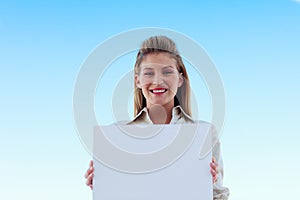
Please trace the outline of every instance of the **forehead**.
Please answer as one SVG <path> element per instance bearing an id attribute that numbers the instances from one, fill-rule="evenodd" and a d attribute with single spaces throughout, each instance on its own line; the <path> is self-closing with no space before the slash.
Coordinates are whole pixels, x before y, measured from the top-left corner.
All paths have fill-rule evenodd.
<path id="1" fill-rule="evenodd" d="M 142 62 L 141 63 L 141 67 L 146 66 L 170 66 L 175 68 L 177 67 L 177 63 L 175 59 L 169 54 L 164 52 L 160 52 L 162 53 L 154 53 L 146 55 Z"/>

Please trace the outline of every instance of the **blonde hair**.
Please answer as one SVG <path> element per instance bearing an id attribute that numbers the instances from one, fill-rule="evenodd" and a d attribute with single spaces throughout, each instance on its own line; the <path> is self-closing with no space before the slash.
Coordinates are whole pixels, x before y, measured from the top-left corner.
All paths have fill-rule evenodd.
<path id="1" fill-rule="evenodd" d="M 147 55 L 155 53 L 159 53 L 163 52 L 168 53 L 171 57 L 175 59 L 177 63 L 177 70 L 182 74 L 183 78 L 183 82 L 182 86 L 178 88 L 176 96 L 174 98 L 174 106 L 180 105 L 186 114 L 191 116 L 190 95 L 190 85 L 188 75 L 184 64 L 181 57 L 178 52 L 175 44 L 172 40 L 165 36 L 154 36 L 149 38 L 143 42 L 137 55 L 134 70 L 135 75 L 139 75 L 140 71 L 140 65 L 145 57 Z M 134 83 L 134 117 L 146 106 L 146 100 L 142 93 L 141 89 L 137 87 L 136 83 Z"/>

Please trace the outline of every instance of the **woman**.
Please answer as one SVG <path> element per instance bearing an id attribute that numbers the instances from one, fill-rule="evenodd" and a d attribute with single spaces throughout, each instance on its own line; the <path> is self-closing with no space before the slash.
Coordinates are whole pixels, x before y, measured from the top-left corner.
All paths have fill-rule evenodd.
<path id="1" fill-rule="evenodd" d="M 136 62 L 134 68 L 135 75 L 134 80 L 135 87 L 134 94 L 134 112 L 135 118 L 127 124 L 170 124 L 195 123 L 191 117 L 190 94 L 190 85 L 187 72 L 181 57 L 177 50 L 175 43 L 170 39 L 164 36 L 154 36 L 144 41 L 137 55 Z M 228 199 L 229 193 L 228 188 L 222 186 L 223 174 L 222 159 L 220 153 L 220 144 L 218 141 L 213 150 L 213 155 L 212 162 L 210 163 L 212 178 L 213 176 L 213 199 Z M 85 175 L 87 185 L 92 188 L 92 182 L 94 175 L 93 163 L 91 160 L 90 166 Z"/>

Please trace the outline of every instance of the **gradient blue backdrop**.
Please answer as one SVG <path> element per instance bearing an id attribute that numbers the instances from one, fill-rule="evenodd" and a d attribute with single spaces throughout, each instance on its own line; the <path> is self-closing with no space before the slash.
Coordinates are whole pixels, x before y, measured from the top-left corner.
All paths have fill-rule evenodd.
<path id="1" fill-rule="evenodd" d="M 300 80 L 300 3 L 292 0 L 204 1 L 187 1 L 183 2 L 169 1 L 134 1 L 128 2 L 106 1 L 16 1 L 0 2 L 0 123 L 1 142 L 0 147 L 0 199 L 10 200 L 29 199 L 33 200 L 74 199 L 91 199 L 92 193 L 85 185 L 83 175 L 91 158 L 79 141 L 73 120 L 72 96 L 75 79 L 82 63 L 96 46 L 109 37 L 124 31 L 142 27 L 158 27 L 176 30 L 194 39 L 205 49 L 216 65 L 223 79 L 227 97 L 226 122 L 221 139 L 225 171 L 224 184 L 230 188 L 232 200 L 269 199 L 277 200 L 298 198 L 300 162 L 299 158 Z M 202 113 L 204 119 L 209 118 L 209 114 Z"/>

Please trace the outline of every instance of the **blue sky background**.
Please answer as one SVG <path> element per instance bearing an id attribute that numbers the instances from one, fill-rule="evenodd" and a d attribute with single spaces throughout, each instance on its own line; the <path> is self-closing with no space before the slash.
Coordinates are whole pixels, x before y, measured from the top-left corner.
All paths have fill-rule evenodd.
<path id="1" fill-rule="evenodd" d="M 225 171 L 224 184 L 230 188 L 232 199 L 297 199 L 300 175 L 299 145 L 300 93 L 300 68 L 300 2 L 289 0 L 207 1 L 188 1 L 182 2 L 166 1 L 162 2 L 154 0 L 150 2 L 134 1 L 128 2 L 106 1 L 15 1 L 0 2 L 0 119 L 1 123 L 0 130 L 1 137 L 0 148 L 0 199 L 12 200 L 23 199 L 92 199 L 92 193 L 85 185 L 83 175 L 91 158 L 81 144 L 77 135 L 73 119 L 72 102 L 73 88 L 80 66 L 94 48 L 109 37 L 128 30 L 144 27 L 155 27 L 168 28 L 182 33 L 194 39 L 205 49 L 216 65 L 222 77 L 227 99 L 226 120 L 221 139 Z M 200 118 L 209 119 L 209 108 Z M 205 103 L 209 104 L 205 96 Z"/>

